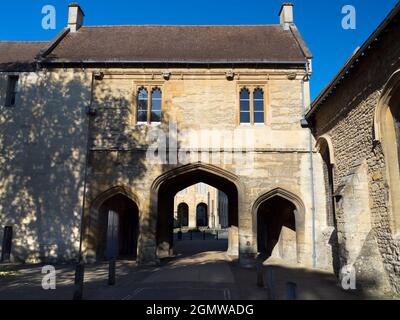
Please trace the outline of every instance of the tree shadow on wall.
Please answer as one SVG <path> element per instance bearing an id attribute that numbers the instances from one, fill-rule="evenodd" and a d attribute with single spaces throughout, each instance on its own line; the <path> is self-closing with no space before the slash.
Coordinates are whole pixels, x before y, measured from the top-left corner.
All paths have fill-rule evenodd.
<path id="1" fill-rule="evenodd" d="M 131 111 L 131 100 L 119 94 L 118 90 L 105 89 L 99 98 L 94 91 L 93 103 L 98 110 L 96 115 L 90 122 L 90 133 L 88 138 L 88 116 L 86 110 L 91 100 L 92 73 L 86 72 L 64 71 L 57 72 L 43 72 L 20 77 L 20 90 L 14 107 L 1 107 L 0 118 L 0 227 L 13 226 L 13 257 L 18 261 L 24 262 L 60 260 L 76 260 L 78 250 L 81 226 L 80 222 L 88 140 L 91 148 L 88 175 L 88 184 L 93 182 L 95 171 L 91 170 L 93 155 L 97 151 L 107 153 L 116 152 L 110 145 L 118 139 L 124 139 L 131 146 L 138 145 L 137 136 L 132 134 L 129 121 L 123 121 L 126 114 Z M 131 180 L 139 179 L 146 173 L 146 168 L 143 164 L 144 152 L 136 159 L 137 173 Z M 104 126 L 112 129 L 98 136 Z M 122 145 L 118 153 L 125 152 L 126 145 Z M 118 170 L 118 161 L 110 168 Z"/>

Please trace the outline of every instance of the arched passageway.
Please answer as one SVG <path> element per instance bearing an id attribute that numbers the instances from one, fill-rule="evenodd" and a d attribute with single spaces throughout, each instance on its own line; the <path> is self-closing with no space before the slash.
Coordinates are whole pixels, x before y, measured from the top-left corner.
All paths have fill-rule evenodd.
<path id="1" fill-rule="evenodd" d="M 288 261 L 301 263 L 302 253 L 304 249 L 304 232 L 305 228 L 304 221 L 304 207 L 302 201 L 296 196 L 284 190 L 276 189 L 259 198 L 255 203 L 254 210 L 255 229 L 257 237 L 257 250 L 259 254 L 263 259 L 267 259 L 272 256 L 281 258 Z"/>
<path id="2" fill-rule="evenodd" d="M 207 204 L 203 203 L 201 203 L 197 205 L 196 210 L 196 226 L 199 227 L 207 227 L 208 225 L 208 208 Z"/>
<path id="3" fill-rule="evenodd" d="M 258 249 L 259 253 L 266 256 L 267 258 L 271 256 L 276 245 L 280 242 L 280 251 L 284 250 L 283 254 L 293 257 L 296 252 L 296 229 L 294 212 L 295 208 L 294 204 L 289 201 L 278 196 L 276 196 L 264 202 L 260 207 L 258 213 L 258 229 L 257 233 Z"/>
<path id="4" fill-rule="evenodd" d="M 139 211 L 136 203 L 123 194 L 116 194 L 103 202 L 98 209 L 97 237 L 96 250 L 96 255 L 98 260 L 115 258 L 118 259 L 136 259 L 137 253 L 137 247 L 139 231 Z"/>
<path id="5" fill-rule="evenodd" d="M 158 258 L 162 258 L 167 257 L 173 254 L 173 227 L 174 197 L 180 191 L 187 188 L 192 185 L 202 182 L 224 192 L 228 198 L 228 213 L 229 239 L 228 254 L 237 256 L 239 247 L 238 242 L 238 180 L 236 176 L 226 171 L 214 166 L 197 163 L 181 167 L 166 173 L 157 179 L 153 185 L 152 190 L 154 197 L 152 200 L 152 210 L 157 218 L 156 234 L 157 248 L 157 254 Z"/>

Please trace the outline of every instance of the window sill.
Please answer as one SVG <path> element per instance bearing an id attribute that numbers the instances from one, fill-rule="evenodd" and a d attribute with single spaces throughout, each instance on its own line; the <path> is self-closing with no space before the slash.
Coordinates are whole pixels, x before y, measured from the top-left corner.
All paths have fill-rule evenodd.
<path id="1" fill-rule="evenodd" d="M 257 123 L 253 124 L 240 124 L 239 127 L 264 127 L 268 126 L 264 123 Z"/>
<path id="2" fill-rule="evenodd" d="M 138 122 L 137 121 L 136 126 L 160 126 L 161 124 L 161 122 L 150 122 L 152 123 L 144 122 Z"/>

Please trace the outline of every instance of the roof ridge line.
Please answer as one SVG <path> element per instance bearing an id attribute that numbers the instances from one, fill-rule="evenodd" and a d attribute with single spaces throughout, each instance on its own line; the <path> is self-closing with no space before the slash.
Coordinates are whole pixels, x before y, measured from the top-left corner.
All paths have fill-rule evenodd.
<path id="1" fill-rule="evenodd" d="M 45 41 L 47 40 L 0 40 L 0 43 L 7 43 L 5 42 L 11 43 L 9 42 L 14 43 L 49 43 L 50 41 L 51 40 Z"/>
<path id="2" fill-rule="evenodd" d="M 127 24 L 123 25 L 86 25 L 81 27 L 80 29 L 91 28 L 104 28 L 111 27 L 109 28 L 116 27 L 250 27 L 265 26 L 278 27 L 281 25 L 277 24 L 223 24 L 219 25 L 215 24 L 208 24 L 200 25 L 190 24 L 186 25 L 170 24 Z"/>

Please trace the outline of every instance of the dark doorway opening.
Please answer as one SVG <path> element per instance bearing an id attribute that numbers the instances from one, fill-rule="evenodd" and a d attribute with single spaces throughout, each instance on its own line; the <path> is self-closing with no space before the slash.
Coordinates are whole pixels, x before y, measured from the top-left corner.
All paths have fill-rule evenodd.
<path id="1" fill-rule="evenodd" d="M 2 246 L 1 262 L 8 262 L 10 261 L 12 245 L 13 229 L 11 226 L 6 226 L 4 229 L 3 239 Z"/>
<path id="2" fill-rule="evenodd" d="M 99 210 L 100 218 L 100 233 L 101 241 L 98 247 L 98 256 L 104 259 L 110 259 L 114 258 L 119 259 L 136 259 L 137 255 L 137 246 L 139 231 L 139 211 L 136 203 L 124 195 L 119 194 L 110 198 L 103 203 Z"/>
<path id="3" fill-rule="evenodd" d="M 203 203 L 201 203 L 197 205 L 196 210 L 196 223 L 197 227 L 207 227 L 208 225 L 208 208 L 207 204 Z"/>
<path id="4" fill-rule="evenodd" d="M 188 227 L 189 225 L 189 206 L 185 203 L 180 203 L 178 206 L 178 227 Z"/>
<path id="5" fill-rule="evenodd" d="M 297 244 L 296 237 L 296 230 L 295 213 L 296 207 L 292 202 L 279 196 L 274 196 L 261 204 L 257 213 L 257 244 L 259 254 L 266 259 L 271 256 L 278 242 L 280 246 L 279 250 L 281 254 L 296 259 L 296 248 Z M 289 231 L 283 232 L 284 229 Z"/>

